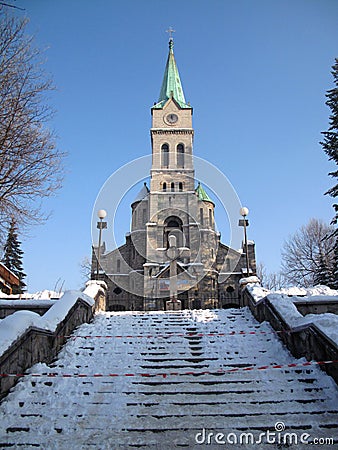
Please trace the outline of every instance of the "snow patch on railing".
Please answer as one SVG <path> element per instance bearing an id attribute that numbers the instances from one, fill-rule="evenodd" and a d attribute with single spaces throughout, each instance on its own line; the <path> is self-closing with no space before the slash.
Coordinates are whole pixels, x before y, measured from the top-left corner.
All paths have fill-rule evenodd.
<path id="1" fill-rule="evenodd" d="M 88 305 L 93 306 L 95 302 L 93 298 L 79 291 L 71 290 L 73 291 L 66 291 L 59 301 L 48 310 L 40 319 L 40 328 L 50 331 L 54 332 L 59 324 L 65 319 L 70 309 L 74 306 L 78 299 L 81 299 L 87 303 Z"/>
<path id="2" fill-rule="evenodd" d="M 285 296 L 281 294 L 270 294 L 267 298 L 285 321 L 293 330 L 301 329 L 308 326 L 313 325 L 319 329 L 332 341 L 338 346 L 338 315 L 330 313 L 312 314 L 308 314 L 304 316 L 298 311 L 291 297 Z"/>
<path id="3" fill-rule="evenodd" d="M 86 283 L 86 287 L 83 292 L 83 293 L 90 296 L 90 297 L 95 298 L 99 293 L 103 293 L 107 290 L 107 286 L 105 282 L 104 281 L 96 280 L 90 280 Z"/>
<path id="4" fill-rule="evenodd" d="M 36 325 L 40 320 L 40 316 L 36 313 L 29 311 L 18 311 L 13 314 L 7 317 L 1 321 L 0 326 L 0 355 L 2 355 L 20 336 L 24 334 L 27 329 Z"/>
<path id="5" fill-rule="evenodd" d="M 96 282 L 90 284 L 85 290 L 84 292 L 74 290 L 66 291 L 62 297 L 42 316 L 31 311 L 18 311 L 0 321 L 0 356 L 21 336 L 31 327 L 41 329 L 46 331 L 55 332 L 57 327 L 65 318 L 78 299 L 82 300 L 92 307 L 95 303 L 94 297 L 102 287 L 102 283 L 98 284 Z M 94 285 L 96 285 L 96 291 Z"/>
<path id="6" fill-rule="evenodd" d="M 338 291 L 322 285 L 307 288 L 293 287 L 281 289 L 277 291 L 272 291 L 262 287 L 259 283 L 250 282 L 245 286 L 246 290 L 250 293 L 251 297 L 256 304 L 266 299 L 274 308 L 289 327 L 293 330 L 302 329 L 311 325 L 316 327 L 331 340 L 334 344 L 338 346 L 338 316 L 332 313 L 310 314 L 303 316 L 297 309 L 296 304 L 300 302 L 326 302 L 330 301 L 334 302 L 338 302 Z"/>

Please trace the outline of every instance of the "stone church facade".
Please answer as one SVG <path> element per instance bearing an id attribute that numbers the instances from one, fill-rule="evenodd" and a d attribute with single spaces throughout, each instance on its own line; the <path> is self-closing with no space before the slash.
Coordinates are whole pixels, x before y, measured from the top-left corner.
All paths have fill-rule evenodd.
<path id="1" fill-rule="evenodd" d="M 166 310 L 171 300 L 177 302 L 182 309 L 219 308 L 233 306 L 238 303 L 239 291 L 239 279 L 247 275 L 245 248 L 238 251 L 220 242 L 220 233 L 216 231 L 214 215 L 215 205 L 201 184 L 196 185 L 193 156 L 194 129 L 192 123 L 192 108 L 185 100 L 182 86 L 173 51 L 173 38 L 169 42 L 169 52 L 159 99 L 151 109 L 152 117 L 151 137 L 152 153 L 152 165 L 150 175 L 150 186 L 144 185 L 131 206 L 132 212 L 131 230 L 126 236 L 125 244 L 108 253 L 102 245 L 100 252 L 100 269 L 99 278 L 104 280 L 108 286 L 107 310 Z M 250 241 L 248 247 L 249 275 L 254 275 L 256 271 L 255 251 L 254 243 Z M 92 267 L 92 278 L 96 278 L 97 248 L 93 248 Z M 174 254 L 170 242 L 170 238 L 174 244 Z"/>

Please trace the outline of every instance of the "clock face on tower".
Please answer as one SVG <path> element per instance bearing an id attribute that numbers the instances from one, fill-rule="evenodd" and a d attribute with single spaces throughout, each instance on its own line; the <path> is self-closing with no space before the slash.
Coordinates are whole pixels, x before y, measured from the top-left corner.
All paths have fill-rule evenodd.
<path id="1" fill-rule="evenodd" d="M 167 123 L 171 125 L 171 124 L 175 124 L 178 120 L 178 116 L 176 114 L 172 113 L 171 113 L 167 115 L 166 114 L 165 120 Z"/>

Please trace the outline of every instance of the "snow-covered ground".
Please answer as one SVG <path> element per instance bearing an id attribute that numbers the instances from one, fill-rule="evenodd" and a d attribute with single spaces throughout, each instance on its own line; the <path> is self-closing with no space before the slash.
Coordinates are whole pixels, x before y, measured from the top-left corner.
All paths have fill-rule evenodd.
<path id="1" fill-rule="evenodd" d="M 238 310 L 191 311 L 140 313 L 99 313 L 92 324 L 83 324 L 62 350 L 57 361 L 51 365 L 39 364 L 33 367 L 0 405 L 0 447 L 14 444 L 12 448 L 76 449 L 154 448 L 161 450 L 179 448 L 287 448 L 303 449 L 305 444 L 280 446 L 284 431 L 295 433 L 298 440 L 305 433 L 309 442 L 316 438 L 334 438 L 337 446 L 338 430 L 338 391 L 334 381 L 316 366 L 284 366 L 291 364 L 302 364 L 306 360 L 295 360 L 283 346 L 268 324 L 255 322 L 248 308 Z M 243 431 L 251 433 L 256 442 L 261 434 L 263 442 L 255 444 L 232 445 L 224 439 L 239 439 Z M 265 443 L 267 430 L 279 433 L 280 442 L 273 445 Z M 218 445 L 214 435 L 223 432 L 223 445 Z M 212 433 L 209 446 L 205 440 L 207 433 Z"/>

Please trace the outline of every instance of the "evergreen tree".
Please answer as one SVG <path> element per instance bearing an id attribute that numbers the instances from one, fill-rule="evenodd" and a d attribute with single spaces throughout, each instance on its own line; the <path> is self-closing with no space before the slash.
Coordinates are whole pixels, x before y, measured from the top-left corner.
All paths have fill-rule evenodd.
<path id="1" fill-rule="evenodd" d="M 316 273 L 314 279 L 316 285 L 323 285 L 327 286 L 331 288 L 335 288 L 333 269 L 332 265 L 333 261 L 328 261 L 328 260 L 322 252 L 319 257 L 319 259 L 318 268 Z"/>
<path id="2" fill-rule="evenodd" d="M 338 58 L 336 58 L 333 66 L 332 67 L 332 73 L 334 81 L 334 87 L 326 92 L 327 99 L 326 104 L 330 108 L 331 112 L 329 119 L 329 126 L 328 131 L 321 133 L 324 135 L 324 139 L 321 144 L 325 152 L 328 156 L 330 160 L 334 161 L 337 166 L 338 164 Z M 336 239 L 334 253 L 332 273 L 333 280 L 332 281 L 332 287 L 338 290 L 338 228 L 335 232 Z M 338 197 L 338 183 L 337 183 L 325 193 L 334 198 Z M 334 202 L 333 207 L 335 211 L 335 215 L 332 221 L 332 224 L 338 225 L 338 204 Z M 337 182 L 338 174 L 338 170 L 329 173 Z"/>
<path id="3" fill-rule="evenodd" d="M 21 243 L 18 239 L 17 228 L 16 223 L 14 218 L 12 218 L 8 232 L 6 243 L 4 247 L 4 255 L 2 261 L 3 264 L 10 270 L 19 278 L 20 282 L 19 286 L 13 286 L 13 294 L 19 294 L 23 293 L 26 285 L 23 280 L 27 276 L 23 271 L 22 258 L 24 253 L 21 249 Z"/>
<path id="4" fill-rule="evenodd" d="M 331 110 L 331 114 L 329 118 L 329 126 L 328 131 L 323 132 L 324 140 L 320 143 L 330 160 L 334 161 L 337 166 L 338 164 L 338 58 L 336 58 L 335 63 L 332 67 L 332 73 L 335 87 L 327 91 L 326 95 L 327 99 L 326 104 Z M 337 183 L 325 193 L 334 198 L 338 197 L 338 183 Z M 338 205 L 336 202 L 333 206 L 335 212 L 335 216 L 332 221 L 333 225 L 338 223 Z M 329 173 L 337 182 L 338 176 L 338 170 Z"/>
<path id="5" fill-rule="evenodd" d="M 332 286 L 333 288 L 338 290 L 338 235 L 335 242 L 334 255 L 333 267 L 332 271 L 333 281 Z"/>

